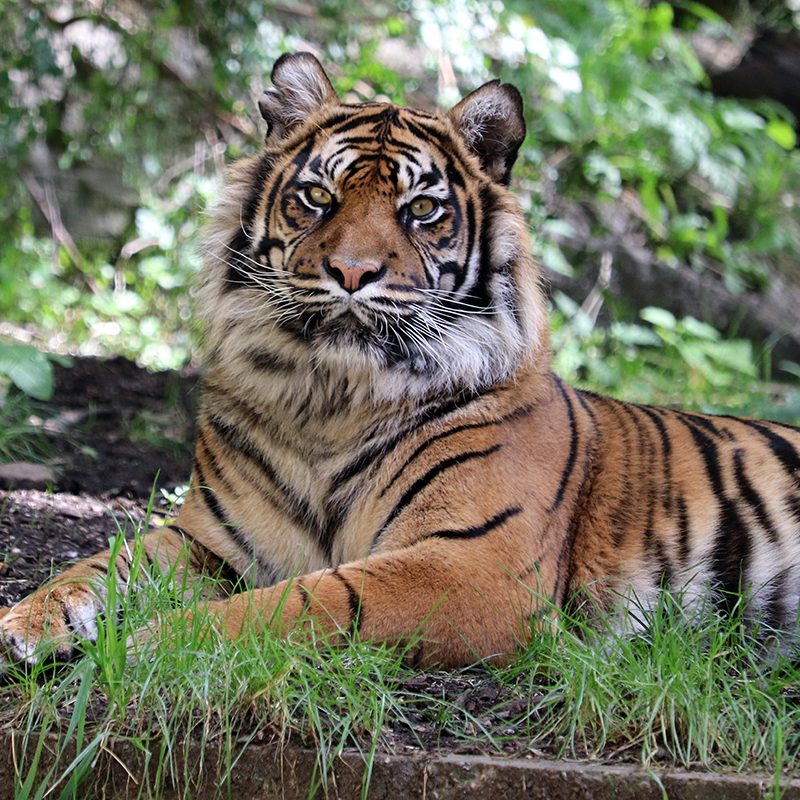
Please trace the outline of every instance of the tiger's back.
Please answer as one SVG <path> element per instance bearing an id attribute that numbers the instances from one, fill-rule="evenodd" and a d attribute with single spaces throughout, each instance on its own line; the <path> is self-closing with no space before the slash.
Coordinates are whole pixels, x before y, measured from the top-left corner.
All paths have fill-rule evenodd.
<path id="1" fill-rule="evenodd" d="M 443 116 L 382 103 L 342 104 L 315 58 L 300 54 L 279 58 L 260 108 L 269 128 L 263 154 L 234 165 L 208 228 L 197 308 L 205 326 L 206 367 L 191 488 L 175 523 L 143 538 L 147 559 L 189 580 L 203 573 L 225 571 L 233 584 L 246 580 L 252 590 L 208 604 L 228 636 L 235 637 L 254 624 L 285 630 L 302 622 L 341 637 L 355 631 L 371 639 L 395 642 L 418 638 L 415 661 L 453 666 L 514 651 L 543 614 L 577 597 L 601 609 L 647 610 L 669 588 L 691 607 L 731 603 L 740 588 L 751 590 L 751 609 L 771 627 L 793 627 L 797 611 L 800 556 L 800 431 L 775 424 L 637 406 L 574 390 L 551 373 L 546 305 L 521 210 L 506 185 L 525 132 L 520 95 L 510 85 L 487 83 Z M 37 659 L 37 646 L 49 641 L 68 654 L 77 635 L 93 639 L 101 603 L 94 588 L 109 554 L 76 566 L 0 618 L 0 642 L 8 659 Z M 125 552 L 111 565 L 125 591 L 134 589 Z"/>

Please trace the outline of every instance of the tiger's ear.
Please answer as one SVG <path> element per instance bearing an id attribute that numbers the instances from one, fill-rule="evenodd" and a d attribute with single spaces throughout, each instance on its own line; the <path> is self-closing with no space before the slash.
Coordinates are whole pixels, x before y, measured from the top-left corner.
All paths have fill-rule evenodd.
<path id="1" fill-rule="evenodd" d="M 274 63 L 271 78 L 274 87 L 266 90 L 259 101 L 259 108 L 262 118 L 269 124 L 266 139 L 268 143 L 276 142 L 286 136 L 299 124 L 323 106 L 338 101 L 336 93 L 319 61 L 311 53 L 301 52 L 293 54 L 284 54 Z"/>
<path id="2" fill-rule="evenodd" d="M 459 132 L 468 147 L 480 160 L 484 170 L 494 181 L 508 186 L 511 171 L 526 132 L 521 94 L 513 85 L 500 83 L 498 79 L 485 84 L 460 101 L 447 115 Z"/>

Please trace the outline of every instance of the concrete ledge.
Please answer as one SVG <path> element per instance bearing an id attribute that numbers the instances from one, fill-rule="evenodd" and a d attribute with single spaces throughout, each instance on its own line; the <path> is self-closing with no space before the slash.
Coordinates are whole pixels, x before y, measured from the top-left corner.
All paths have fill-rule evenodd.
<path id="1" fill-rule="evenodd" d="M 786 800 L 800 800 L 800 780 L 785 781 L 779 795 L 773 794 L 771 777 L 748 775 L 715 775 L 674 770 L 651 772 L 635 766 L 606 766 L 586 763 L 454 755 L 416 754 L 412 755 L 378 755 L 373 764 L 368 797 L 377 800 L 416 798 L 427 800 L 515 800 L 573 800 L 586 797 L 595 800 L 696 800 L 759 800 L 777 795 Z M 273 798 L 305 800 L 319 779 L 315 751 L 259 744 L 249 746 L 235 764 L 229 786 L 220 786 L 225 772 L 217 767 L 219 751 L 216 747 L 207 747 L 201 759 L 200 747 L 194 744 L 177 747 L 176 774 L 182 776 L 177 785 L 164 789 L 163 798 L 212 798 L 226 795 L 239 800 L 261 800 Z M 79 789 L 79 797 L 131 798 L 151 795 L 144 784 L 155 776 L 155 765 L 142 751 L 125 742 L 114 742 L 112 754 L 103 750 L 94 762 L 88 782 Z M 332 763 L 327 788 L 319 786 L 318 797 L 360 799 L 365 765 L 357 752 L 347 752 Z M 6 734 L 0 748 L 0 800 L 14 798 L 14 760 L 19 761 L 21 742 L 18 736 L 12 749 L 10 736 Z M 41 757 L 44 771 L 53 763 L 52 747 L 46 747 Z M 67 754 L 61 764 L 68 764 L 72 754 Z"/>

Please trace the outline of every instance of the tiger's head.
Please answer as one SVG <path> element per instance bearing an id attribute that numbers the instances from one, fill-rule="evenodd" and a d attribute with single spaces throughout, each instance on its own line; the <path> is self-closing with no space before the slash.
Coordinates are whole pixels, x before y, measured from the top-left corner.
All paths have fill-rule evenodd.
<path id="1" fill-rule="evenodd" d="M 256 369 L 305 370 L 368 385 L 372 396 L 414 396 L 439 391 L 479 391 L 510 376 L 526 357 L 546 358 L 547 334 L 538 268 L 531 257 L 523 217 L 506 184 L 525 133 L 521 98 L 516 88 L 493 80 L 469 95 L 444 116 L 386 103 L 342 104 L 319 62 L 307 52 L 279 57 L 272 72 L 273 87 L 264 93 L 259 108 L 268 126 L 263 154 L 234 164 L 222 199 L 214 211 L 205 242 L 207 256 L 199 296 L 212 363 Z"/>

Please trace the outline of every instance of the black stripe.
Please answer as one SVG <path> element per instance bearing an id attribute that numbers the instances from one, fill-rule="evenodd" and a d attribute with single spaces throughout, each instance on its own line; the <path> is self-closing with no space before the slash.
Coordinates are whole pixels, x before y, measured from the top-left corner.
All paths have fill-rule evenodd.
<path id="1" fill-rule="evenodd" d="M 406 126 L 410 132 L 427 143 L 432 139 L 434 140 L 444 154 L 451 154 L 455 149 L 454 144 L 450 136 L 443 133 L 436 128 L 427 124 L 418 118 L 414 123 L 409 120 L 405 121 Z"/>
<path id="2" fill-rule="evenodd" d="M 786 602 L 788 579 L 788 573 L 785 569 L 770 580 L 770 593 L 763 612 L 763 621 L 770 631 L 780 631 L 786 624 L 789 610 Z"/>
<path id="3" fill-rule="evenodd" d="M 245 228 L 249 228 L 252 224 L 261 195 L 261 191 L 269 176 L 270 171 L 274 163 L 274 157 L 269 154 L 263 154 L 260 159 L 258 166 L 253 175 L 253 180 L 251 188 L 251 193 L 242 211 L 242 221 Z"/>
<path id="4" fill-rule="evenodd" d="M 201 426 L 198 431 L 197 442 L 204 452 L 213 476 L 232 496 L 238 497 L 238 492 L 224 474 L 216 456 L 209 446 L 204 430 Z"/>
<path id="5" fill-rule="evenodd" d="M 743 460 L 743 449 L 737 449 L 734 454 L 734 472 L 738 490 L 743 499 L 751 506 L 759 523 L 765 531 L 771 543 L 776 544 L 779 540 L 778 533 L 766 508 L 763 498 L 753 486 L 746 475 Z"/>
<path id="6" fill-rule="evenodd" d="M 579 519 L 577 515 L 573 515 L 563 540 L 557 561 L 556 574 L 556 580 L 550 600 L 553 604 L 571 614 L 573 612 L 571 590 L 576 568 L 576 561 L 574 557 L 574 547 L 579 525 Z M 567 570 L 563 567 L 565 560 L 568 566 Z"/>
<path id="7" fill-rule="evenodd" d="M 327 558 L 331 556 L 332 543 L 307 501 L 293 490 L 292 486 L 282 479 L 264 453 L 247 438 L 247 434 L 242 432 L 235 424 L 212 413 L 208 418 L 208 422 L 227 447 L 247 457 L 257 465 L 275 488 L 279 491 L 284 501 L 282 510 L 295 524 L 313 532 Z"/>
<path id="8" fill-rule="evenodd" d="M 732 610 L 742 586 L 742 578 L 747 574 L 752 546 L 750 530 L 740 515 L 735 505 L 727 496 L 724 489 L 717 445 L 689 418 L 679 414 L 678 419 L 690 432 L 705 462 L 706 471 L 720 506 L 720 515 L 716 532 L 716 538 L 711 558 L 711 566 L 721 593 L 721 603 L 728 611 Z"/>
<path id="9" fill-rule="evenodd" d="M 752 424 L 764 426 L 776 426 L 784 429 L 796 434 L 800 434 L 800 427 L 794 425 L 773 420 L 753 420 L 745 417 L 730 415 L 719 415 L 724 418 L 732 420 L 736 422 L 747 424 Z"/>
<path id="10" fill-rule="evenodd" d="M 569 594 L 577 567 L 577 560 L 575 556 L 575 544 L 580 524 L 583 518 L 583 512 L 591 486 L 593 476 L 594 456 L 586 459 L 580 484 L 573 507 L 569 526 L 562 542 L 556 565 L 557 580 L 553 588 L 552 602 L 558 602 L 558 607 L 566 609 Z M 561 588 L 559 592 L 559 582 L 561 582 Z"/>
<path id="11" fill-rule="evenodd" d="M 270 576 L 274 576 L 276 571 L 273 565 L 262 559 L 260 555 L 255 549 L 253 543 L 242 530 L 240 526 L 230 519 L 212 489 L 206 485 L 206 478 L 199 463 L 195 460 L 194 469 L 201 495 L 209 511 L 226 531 L 245 556 L 255 562 L 258 567 Z"/>
<path id="12" fill-rule="evenodd" d="M 793 433 L 800 435 L 800 426 L 794 425 L 773 420 L 766 420 L 765 422 L 770 425 L 776 426 L 792 432 Z"/>
<path id="13" fill-rule="evenodd" d="M 411 463 L 421 454 L 436 442 L 466 430 L 473 430 L 498 425 L 510 420 L 528 413 L 532 410 L 533 406 L 525 405 L 506 415 L 490 420 L 479 422 L 462 424 L 434 435 L 422 443 L 410 454 L 406 460 L 397 470 L 378 496 L 383 497 Z"/>
<path id="14" fill-rule="evenodd" d="M 757 431 L 768 443 L 773 453 L 783 466 L 786 471 L 794 480 L 796 484 L 800 487 L 800 457 L 793 445 L 784 438 L 770 429 L 767 425 L 753 420 L 739 419 L 741 423 Z"/>
<path id="15" fill-rule="evenodd" d="M 655 462 L 653 442 L 649 431 L 643 423 L 643 419 L 639 414 L 640 409 L 628 403 L 619 403 L 618 407 L 626 413 L 636 432 L 638 446 L 639 466 L 639 473 L 646 482 L 646 503 L 645 526 L 643 532 L 644 543 L 648 556 L 659 561 L 659 567 L 663 574 L 665 567 L 662 559 L 666 556 L 662 543 L 655 540 L 654 522 L 658 491 L 651 465 Z M 668 563 L 665 569 L 671 569 Z"/>
<path id="16" fill-rule="evenodd" d="M 689 566 L 690 550 L 690 525 L 686 500 L 682 494 L 677 497 L 678 525 L 678 554 L 681 567 L 685 568 Z"/>
<path id="17" fill-rule="evenodd" d="M 592 395 L 583 390 L 576 389 L 571 387 L 580 404 L 591 420 L 593 424 L 596 424 L 596 416 L 594 410 L 589 402 L 588 397 L 592 397 Z"/>
<path id="18" fill-rule="evenodd" d="M 282 239 L 270 237 L 266 232 L 264 236 L 259 242 L 255 250 L 255 255 L 260 255 L 269 256 L 272 249 L 279 249 L 283 254 L 288 243 Z"/>
<path id="19" fill-rule="evenodd" d="M 219 523 L 226 528 L 232 528 L 236 527 L 226 514 L 222 506 L 217 499 L 215 494 L 207 485 L 204 473 L 198 461 L 194 461 L 194 470 L 198 481 L 198 485 L 203 499 L 208 510 Z"/>
<path id="20" fill-rule="evenodd" d="M 650 419 L 658 431 L 661 444 L 661 456 L 663 471 L 662 494 L 662 503 L 664 510 L 667 514 L 672 514 L 673 498 L 672 492 L 673 486 L 671 462 L 672 452 L 672 443 L 664 422 L 655 410 L 645 406 L 637 405 L 636 407 Z"/>
<path id="21" fill-rule="evenodd" d="M 184 538 L 191 547 L 200 549 L 213 558 L 218 561 L 220 565 L 218 569 L 214 570 L 214 576 L 225 582 L 235 585 L 239 583 L 241 576 L 230 563 L 216 554 L 198 540 L 184 528 L 174 524 L 168 524 L 167 527 L 174 531 Z"/>
<path id="22" fill-rule="evenodd" d="M 481 223 L 479 243 L 479 270 L 477 281 L 472 290 L 478 306 L 490 311 L 494 306 L 494 299 L 490 294 L 490 286 L 493 269 L 491 254 L 493 249 L 491 216 L 498 202 L 494 190 L 487 184 L 483 184 L 479 191 L 479 200 L 481 211 Z"/>
<path id="23" fill-rule="evenodd" d="M 257 349 L 253 348 L 246 351 L 244 355 L 247 360 L 256 370 L 270 372 L 291 372 L 295 369 L 293 363 L 283 357 L 264 349 Z"/>
<path id="24" fill-rule="evenodd" d="M 363 112 L 364 108 L 361 104 L 356 105 L 350 104 L 339 104 L 335 112 L 320 123 L 320 126 L 325 128 L 334 126 L 344 121 L 351 119 L 355 116 Z"/>
<path id="25" fill-rule="evenodd" d="M 646 553 L 652 564 L 653 561 L 659 574 L 658 584 L 660 588 L 668 588 L 671 584 L 673 576 L 673 566 L 668 552 L 663 541 L 657 537 L 655 526 L 655 518 L 658 499 L 665 505 L 663 486 L 657 483 L 654 468 L 656 461 L 656 446 L 650 430 L 643 418 L 654 420 L 644 408 L 630 404 L 622 404 L 621 406 L 629 416 L 636 430 L 639 447 L 640 472 L 646 481 L 647 508 L 643 539 Z M 665 443 L 662 438 L 661 444 L 663 449 Z"/>
<path id="26" fill-rule="evenodd" d="M 800 496 L 796 495 L 789 495 L 785 500 L 789 513 L 794 519 L 796 523 L 800 524 Z"/>
<path id="27" fill-rule="evenodd" d="M 334 135 L 338 135 L 363 125 L 369 125 L 378 123 L 384 121 L 386 111 L 382 109 L 376 113 L 365 114 L 356 112 L 347 119 L 332 126 L 327 122 L 322 124 L 326 128 L 330 128 L 329 134 Z"/>
<path id="28" fill-rule="evenodd" d="M 667 552 L 662 541 L 656 538 L 652 538 L 652 554 L 658 564 L 659 572 L 658 584 L 660 589 L 669 589 L 673 581 L 673 572 L 672 565 Z"/>
<path id="29" fill-rule="evenodd" d="M 703 459 L 708 477 L 712 485 L 714 494 L 720 498 L 725 498 L 725 492 L 723 484 L 717 444 L 702 431 L 689 419 L 680 415 L 676 418 L 687 428 L 695 442 Z"/>
<path id="30" fill-rule="evenodd" d="M 226 249 L 226 259 L 228 266 L 223 292 L 225 293 L 245 287 L 259 287 L 259 283 L 252 274 L 253 265 L 249 263 L 243 254 L 250 249 L 250 231 L 241 227 L 231 239 Z"/>
<path id="31" fill-rule="evenodd" d="M 430 538 L 459 539 L 469 539 L 482 537 L 503 524 L 509 519 L 523 512 L 522 506 L 514 506 L 508 508 L 491 518 L 481 525 L 463 529 L 450 529 L 438 530 L 425 535 L 419 541 Z"/>
<path id="32" fill-rule="evenodd" d="M 580 523 L 584 518 L 584 510 L 591 497 L 591 492 L 598 466 L 596 457 L 597 445 L 597 433 L 595 428 L 585 449 L 587 454 L 584 460 L 581 480 L 575 495 L 575 499 L 572 506 L 570 523 L 562 542 L 556 565 L 557 579 L 553 588 L 551 602 L 558 603 L 559 607 L 568 610 L 569 593 L 573 587 L 574 577 L 578 567 L 575 549 Z M 580 391 L 573 390 L 581 403 L 590 415 L 592 422 L 596 422 L 595 414 L 584 405 L 585 401 Z M 553 380 L 561 387 L 561 380 L 552 373 Z M 623 527 L 619 525 L 619 530 L 624 531 Z"/>
<path id="33" fill-rule="evenodd" d="M 709 433 L 717 438 L 730 439 L 732 438 L 729 432 L 716 426 L 712 420 L 704 416 L 694 413 L 681 410 L 672 410 L 672 413 L 679 417 L 689 421 L 698 426 L 703 428 Z"/>
<path id="34" fill-rule="evenodd" d="M 250 277 L 252 265 L 248 265 L 241 257 L 244 252 L 251 249 L 252 224 L 261 196 L 262 189 L 268 180 L 274 161 L 272 155 L 263 154 L 254 173 L 247 202 L 243 205 L 240 228 L 228 244 L 229 249 L 226 258 L 228 265 L 226 281 L 222 288 L 224 293 L 246 286 L 258 286 L 257 282 Z"/>
<path id="35" fill-rule="evenodd" d="M 359 632 L 362 624 L 362 613 L 363 609 L 360 597 L 345 577 L 340 574 L 337 567 L 331 573 L 335 578 L 339 580 L 347 592 L 350 617 L 350 625 L 351 633 L 355 634 Z"/>
<path id="36" fill-rule="evenodd" d="M 273 440 L 279 440 L 284 447 L 299 452 L 296 442 L 284 435 L 274 420 L 270 416 L 263 414 L 232 393 L 229 386 L 222 387 L 206 379 L 203 383 L 204 408 L 217 408 L 221 414 L 223 409 L 226 417 L 233 417 L 243 421 L 244 428 L 254 430 Z M 213 396 L 214 403 L 205 402 L 207 396 Z"/>
<path id="37" fill-rule="evenodd" d="M 385 456 L 399 444 L 425 425 L 440 419 L 467 406 L 482 395 L 470 392 L 461 394 L 445 403 L 434 403 L 424 408 L 411 422 L 388 439 L 369 444 L 358 456 L 335 475 L 331 481 L 331 486 L 338 486 L 351 479 L 363 471 L 375 461 Z"/>
<path id="38" fill-rule="evenodd" d="M 474 203 L 471 197 L 467 197 L 464 208 L 465 210 L 466 221 L 467 239 L 465 251 L 465 257 L 463 265 L 459 264 L 456 270 L 456 279 L 454 283 L 454 290 L 460 289 L 466 279 L 470 265 L 473 259 L 476 234 L 476 224 Z"/>
<path id="39" fill-rule="evenodd" d="M 614 546 L 621 546 L 632 523 L 638 517 L 636 513 L 637 509 L 632 508 L 630 494 L 621 487 L 617 493 L 608 497 L 609 502 L 612 503 L 608 516 Z M 621 442 L 621 456 L 622 462 L 618 469 L 622 475 L 632 475 L 631 458 L 632 443 L 630 433 L 629 418 L 619 410 L 624 404 L 612 398 L 585 393 L 594 397 L 595 401 L 603 404 L 613 416 L 619 429 L 619 438 Z"/>
<path id="40" fill-rule="evenodd" d="M 278 193 L 285 188 L 291 177 L 283 180 L 286 176 L 288 170 L 284 169 L 280 174 L 275 176 L 270 187 L 265 205 L 265 228 L 269 231 L 269 217 L 275 204 Z M 316 142 L 316 132 L 312 132 L 300 145 L 291 162 L 294 168 L 294 177 L 303 169 Z"/>
<path id="41" fill-rule="evenodd" d="M 412 484 L 402 495 L 375 536 L 371 548 L 374 549 L 383 534 L 397 517 L 415 498 L 421 492 L 441 474 L 452 467 L 458 466 L 474 459 L 487 457 L 500 449 L 502 445 L 497 443 L 491 447 L 481 451 L 468 451 L 443 460 L 439 462 L 428 470 Z"/>
<path id="42" fill-rule="evenodd" d="M 461 172 L 474 181 L 481 181 L 483 177 L 481 173 L 473 171 L 462 159 L 458 157 L 459 148 L 449 135 L 428 124 L 417 117 L 416 123 L 405 119 L 405 124 L 409 131 L 421 139 L 427 147 L 436 147 L 442 160 L 447 164 L 446 173 L 450 184 L 465 188 L 466 184 Z"/>
<path id="43" fill-rule="evenodd" d="M 712 566 L 723 594 L 722 601 L 724 606 L 731 611 L 742 588 L 742 580 L 748 570 L 751 547 L 750 531 L 738 513 L 733 503 L 724 498 L 722 505 L 722 513 L 712 558 Z"/>
<path id="44" fill-rule="evenodd" d="M 573 405 L 564 387 L 562 382 L 558 376 L 553 375 L 555 383 L 565 404 L 570 430 L 570 448 L 566 464 L 561 476 L 556 496 L 548 509 L 548 513 L 553 513 L 563 501 L 567 484 L 574 470 L 578 451 L 578 433 Z"/>

